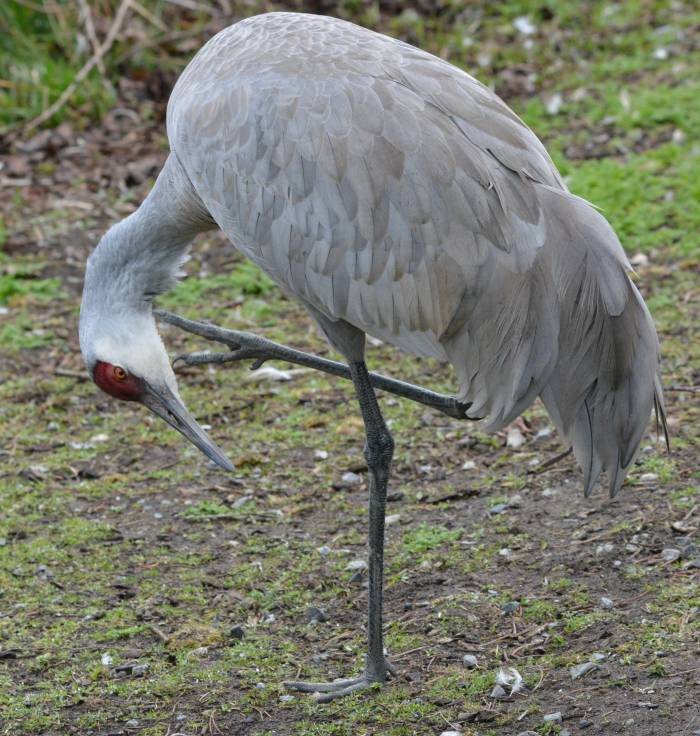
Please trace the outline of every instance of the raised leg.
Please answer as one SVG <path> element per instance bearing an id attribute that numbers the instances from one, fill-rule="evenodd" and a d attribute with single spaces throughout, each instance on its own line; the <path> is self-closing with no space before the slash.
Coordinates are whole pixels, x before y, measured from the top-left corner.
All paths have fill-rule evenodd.
<path id="1" fill-rule="evenodd" d="M 326 702 L 367 687 L 375 683 L 386 682 L 388 672 L 393 674 L 393 669 L 384 656 L 383 635 L 383 570 L 385 515 L 387 488 L 394 446 L 394 442 L 382 416 L 365 362 L 350 363 L 350 370 L 364 421 L 366 436 L 365 453 L 369 474 L 369 559 L 368 563 L 369 583 L 368 612 L 368 647 L 364 674 L 358 678 L 327 683 L 286 682 L 286 687 L 305 692 L 314 692 L 319 702 Z"/>
<path id="2" fill-rule="evenodd" d="M 181 356 L 175 359 L 189 365 L 220 364 L 248 359 L 255 360 L 253 367 L 257 368 L 265 361 L 275 359 L 312 368 L 335 376 L 354 380 L 350 369 L 344 364 L 290 348 L 250 333 L 235 331 L 200 322 L 189 320 L 159 309 L 155 314 L 165 322 L 208 339 L 225 344 L 232 348 L 232 352 L 222 353 L 204 352 Z M 476 419 L 467 415 L 470 405 L 458 401 L 455 397 L 439 393 L 402 381 L 374 373 L 368 373 L 371 386 L 434 408 L 449 416 L 459 419 Z"/>

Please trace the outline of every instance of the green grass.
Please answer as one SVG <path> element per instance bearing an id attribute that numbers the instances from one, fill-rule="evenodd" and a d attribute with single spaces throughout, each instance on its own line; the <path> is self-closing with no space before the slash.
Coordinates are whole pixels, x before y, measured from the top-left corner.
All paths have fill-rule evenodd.
<path id="1" fill-rule="evenodd" d="M 41 223 L 49 245 L 24 258 L 0 256 L 0 367 L 0 651 L 15 650 L 22 656 L 0 660 L 0 733 L 34 735 L 117 731 L 134 718 L 143 736 L 238 729 L 295 736 L 427 736 L 449 730 L 460 714 L 492 713 L 494 721 L 458 723 L 465 736 L 505 736 L 529 729 L 544 734 L 561 730 L 541 723 L 572 687 L 567 667 L 604 648 L 609 676 L 572 695 L 571 707 L 607 712 L 606 699 L 637 704 L 642 686 L 670 699 L 700 635 L 699 623 L 688 613 L 700 605 L 697 579 L 679 562 L 664 566 L 656 551 L 676 544 L 672 522 L 697 527 L 699 419 L 694 395 L 668 392 L 675 455 L 663 456 L 649 433 L 623 496 L 609 508 L 572 498 L 550 509 L 539 494 L 547 486 L 571 495 L 580 480 L 566 460 L 541 476 L 528 474 L 529 462 L 557 454 L 555 439 L 512 454 L 497 435 L 433 418 L 405 403 L 382 402 L 397 440 L 392 487 L 405 495 L 388 509 L 402 518 L 387 533 L 387 646 L 403 676 L 385 689 L 321 708 L 303 697 L 281 702 L 283 678 L 348 676 L 363 667 L 365 591 L 346 566 L 365 555 L 366 487 L 337 491 L 332 483 L 362 458 L 362 430 L 349 385 L 309 373 L 288 384 L 250 384 L 244 367 L 183 372 L 180 381 L 185 401 L 237 463 L 233 478 L 208 467 L 178 434 L 100 396 L 90 384 L 51 372 L 64 362 L 78 370 L 74 332 L 79 269 L 59 264 L 69 225 L 93 229 L 107 224 L 38 205 L 31 191 L 17 189 L 0 217 L 0 246 L 33 241 L 32 224 Z M 601 206 L 630 255 L 647 254 L 638 280 L 661 332 L 665 385 L 693 385 L 700 362 L 697 297 L 700 219 L 698 50 L 687 42 L 700 20 L 698 9 L 657 0 L 628 0 L 622 3 L 509 0 L 477 5 L 450 3 L 434 18 L 380 16 L 375 5 L 344 1 L 338 12 L 400 34 L 458 63 L 497 88 L 545 141 L 573 191 Z M 27 121 L 58 96 L 90 54 L 75 45 L 76 3 L 59 4 L 67 19 L 8 0 L 0 9 L 0 81 L 0 127 Z M 240 260 L 207 271 L 212 252 L 195 248 L 190 274 L 160 305 L 195 317 L 226 320 L 309 350 L 322 350 L 299 306 L 285 298 L 254 265 Z M 156 44 L 142 52 L 119 41 L 105 62 L 113 80 L 157 68 L 181 68 L 187 56 Z M 51 123 L 95 124 L 116 98 L 95 71 Z M 384 345 L 369 352 L 372 365 L 449 392 L 453 387 L 447 370 L 431 362 L 402 358 Z M 519 668 L 532 691 L 509 704 L 489 700 L 496 673 L 506 660 Z M 633 706 L 636 726 L 649 732 L 674 733 L 658 715 Z M 116 677 L 112 667 L 135 659 L 150 666 L 142 677 Z M 533 92 L 521 91 L 506 73 L 515 68 L 536 73 Z M 431 504 L 429 499 L 466 488 L 479 492 L 469 500 Z M 610 539 L 622 566 L 594 557 L 597 543 Z M 494 518 L 487 510 L 519 493 L 522 505 Z M 539 29 L 528 41 L 511 24 L 525 14 Z M 310 605 L 324 607 L 331 619 L 316 626 L 305 623 Z M 137 193 L 106 192 L 109 204 L 135 202 Z M 197 32 L 201 17 L 181 12 L 176 22 Z M 480 666 L 472 672 L 460 664 L 463 652 L 476 652 Z M 67 186 L 66 196 L 96 196 L 79 182 Z M 499 606 L 509 600 L 521 600 L 522 610 L 504 617 Z M 630 558 L 624 546 L 639 534 L 642 553 Z M 546 104 L 554 93 L 562 94 L 562 109 L 550 115 Z M 445 471 L 445 479 L 416 473 L 421 464 Z M 612 612 L 595 608 L 601 594 L 616 599 Z M 164 335 L 174 352 L 186 345 L 171 329 Z M 48 158 L 39 173 L 51 177 L 62 164 Z M 527 414 L 535 429 L 547 422 L 540 408 Z M 90 3 L 107 20 L 116 2 Z M 156 14 L 169 12 L 161 2 L 142 3 Z M 647 472 L 656 475 L 653 491 L 638 479 Z M 228 636 L 232 625 L 244 626 L 243 641 Z M 469 457 L 479 462 L 469 473 L 458 470 Z M 180 711 L 186 718 L 179 726 L 168 719 Z M 624 729 L 624 720 L 599 728 Z M 458 447 L 469 436 L 477 447 Z"/>

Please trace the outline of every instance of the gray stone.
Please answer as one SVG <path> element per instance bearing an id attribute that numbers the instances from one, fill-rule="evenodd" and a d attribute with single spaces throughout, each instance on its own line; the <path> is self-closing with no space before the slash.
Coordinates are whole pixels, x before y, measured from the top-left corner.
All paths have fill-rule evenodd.
<path id="1" fill-rule="evenodd" d="M 561 712 L 556 712 L 545 715 L 542 720 L 546 723 L 552 722 L 553 723 L 562 723 L 562 716 Z"/>
<path id="2" fill-rule="evenodd" d="M 462 661 L 464 666 L 469 669 L 475 669 L 478 665 L 477 657 L 471 654 L 467 654 L 463 656 Z"/>
<path id="3" fill-rule="evenodd" d="M 488 513 L 492 515 L 496 515 L 501 514 L 506 511 L 509 507 L 509 505 L 504 503 L 500 503 L 490 507 Z"/>
<path id="4" fill-rule="evenodd" d="M 599 607 L 604 610 L 614 610 L 614 602 L 609 597 L 602 596 L 599 600 Z"/>
<path id="5" fill-rule="evenodd" d="M 490 693 L 490 698 L 499 700 L 507 698 L 507 694 L 503 687 L 496 685 Z"/>
<path id="6" fill-rule="evenodd" d="M 518 611 L 520 607 L 519 601 L 511 601 L 501 605 L 501 612 L 505 615 L 512 614 Z"/>
<path id="7" fill-rule="evenodd" d="M 673 548 L 667 548 L 662 550 L 661 556 L 664 561 L 668 562 L 672 562 L 677 560 L 680 558 L 681 554 L 680 550 Z"/>
<path id="8" fill-rule="evenodd" d="M 230 629 L 229 634 L 230 637 L 235 640 L 243 640 L 245 633 L 243 627 L 239 625 L 235 625 Z"/>
<path id="9" fill-rule="evenodd" d="M 584 676 L 592 670 L 598 666 L 594 663 L 589 661 L 573 666 L 569 668 L 570 675 L 572 680 L 576 680 Z"/>
<path id="10" fill-rule="evenodd" d="M 307 609 L 306 614 L 306 619 L 307 623 L 311 624 L 315 624 L 327 621 L 328 619 L 326 613 L 322 609 L 312 606 Z"/>
<path id="11" fill-rule="evenodd" d="M 348 571 L 352 571 L 363 570 L 367 568 L 367 562 L 363 559 L 357 559 L 351 561 L 346 565 L 345 570 Z"/>

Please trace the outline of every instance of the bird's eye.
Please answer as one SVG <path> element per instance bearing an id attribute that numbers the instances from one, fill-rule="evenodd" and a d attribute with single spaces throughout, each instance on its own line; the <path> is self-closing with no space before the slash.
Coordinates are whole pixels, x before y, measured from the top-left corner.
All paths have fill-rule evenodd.
<path id="1" fill-rule="evenodd" d="M 113 375 L 116 381 L 124 381 L 127 376 L 126 370 L 119 366 L 114 366 L 113 371 Z"/>

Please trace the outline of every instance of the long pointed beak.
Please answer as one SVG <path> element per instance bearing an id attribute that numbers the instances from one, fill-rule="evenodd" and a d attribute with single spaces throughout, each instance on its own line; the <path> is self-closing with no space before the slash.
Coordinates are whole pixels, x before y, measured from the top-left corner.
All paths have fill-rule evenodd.
<path id="1" fill-rule="evenodd" d="M 140 401 L 154 413 L 183 435 L 208 457 L 223 469 L 230 471 L 234 470 L 234 466 L 215 443 L 208 436 L 169 387 L 165 386 L 155 386 L 145 383 L 145 390 Z"/>

